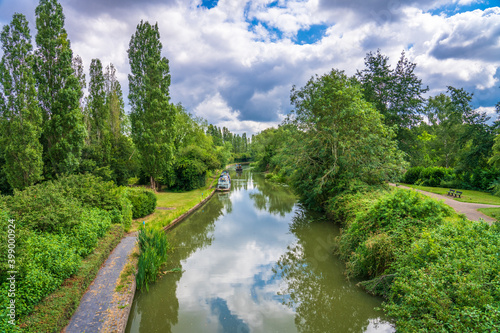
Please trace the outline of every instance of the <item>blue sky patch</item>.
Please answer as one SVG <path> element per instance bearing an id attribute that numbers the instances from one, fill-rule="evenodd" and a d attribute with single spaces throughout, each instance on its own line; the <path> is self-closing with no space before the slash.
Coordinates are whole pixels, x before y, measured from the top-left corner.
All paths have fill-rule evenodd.
<path id="1" fill-rule="evenodd" d="M 326 31 L 329 26 L 324 24 L 315 24 L 317 25 L 312 25 L 306 30 L 299 30 L 297 34 L 296 41 L 297 44 L 313 44 L 321 40 L 325 35 Z"/>
<path id="2" fill-rule="evenodd" d="M 202 0 L 202 4 L 199 6 L 209 9 L 216 7 L 218 3 L 218 0 Z"/>
<path id="3" fill-rule="evenodd" d="M 435 9 L 428 12 L 434 15 L 439 15 L 444 14 L 448 16 L 452 16 L 458 13 L 460 13 L 477 10 L 484 10 L 492 7 L 496 5 L 496 6 L 500 5 L 495 1 L 487 0 L 480 1 L 466 5 L 449 4 Z"/>

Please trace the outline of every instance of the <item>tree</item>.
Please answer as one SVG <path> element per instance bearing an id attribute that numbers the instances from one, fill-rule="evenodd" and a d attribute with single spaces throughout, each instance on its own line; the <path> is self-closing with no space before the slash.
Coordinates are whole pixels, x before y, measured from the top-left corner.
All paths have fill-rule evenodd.
<path id="1" fill-rule="evenodd" d="M 295 107 L 289 122 L 297 127 L 295 139 L 290 143 L 295 171 L 292 176 L 292 184 L 305 203 L 311 206 L 321 206 L 331 197 L 343 191 L 362 185 L 378 185 L 389 179 L 394 179 L 401 173 L 405 166 L 402 155 L 393 139 L 394 135 L 392 130 L 383 124 L 381 115 L 363 98 L 361 90 L 357 82 L 349 78 L 341 71 L 335 69 L 323 76 L 311 78 L 302 89 L 292 88 L 291 103 Z"/>
<path id="2" fill-rule="evenodd" d="M 423 110 L 424 102 L 423 94 L 428 91 L 428 87 L 424 88 L 420 80 L 414 73 L 416 65 L 408 60 L 403 51 L 394 71 L 388 63 L 389 58 L 381 54 L 379 49 L 376 54 L 369 52 L 365 58 L 365 69 L 357 72 L 356 76 L 360 81 L 363 89 L 363 93 L 366 100 L 374 105 L 377 110 L 384 115 L 384 121 L 387 126 L 396 126 L 396 138 L 401 149 L 411 156 L 412 152 L 411 148 L 416 138 L 410 129 L 420 123 Z"/>
<path id="3" fill-rule="evenodd" d="M 2 44 L 3 55 L 0 65 L 0 143 L 5 161 L 3 167 L 8 182 L 12 188 L 22 189 L 42 179 L 43 164 L 42 159 L 42 147 L 39 141 L 42 121 L 41 112 L 38 103 L 34 77 L 32 69 L 33 58 L 30 32 L 26 18 L 21 14 L 14 14 L 11 24 L 4 27 L 0 37 Z"/>
<path id="4" fill-rule="evenodd" d="M 64 17 L 61 5 L 55 0 L 40 0 L 40 4 L 36 9 L 36 24 L 37 30 L 36 41 L 38 48 L 35 53 L 36 57 L 34 69 L 38 92 L 38 97 L 42 111 L 43 123 L 43 130 L 41 140 L 44 150 L 44 161 L 47 175 L 53 176 L 57 174 L 67 174 L 75 171 L 78 167 L 86 133 L 83 122 L 83 116 L 80 109 L 80 99 L 83 91 L 72 67 L 72 52 L 64 25 Z"/>
<path id="5" fill-rule="evenodd" d="M 173 143 L 175 112 L 169 103 L 169 92 L 170 78 L 168 60 L 161 56 L 162 47 L 157 23 L 153 26 L 146 22 L 141 21 L 135 33 L 131 38 L 128 51 L 129 61 L 131 68 L 131 74 L 129 74 L 129 99 L 131 106 L 131 111 L 130 115 L 132 127 L 132 136 L 141 156 L 142 165 L 146 173 L 150 178 L 151 188 L 157 188 L 158 180 L 172 164 L 173 153 L 174 149 Z"/>
<path id="6" fill-rule="evenodd" d="M 89 93 L 86 106 L 88 109 L 89 121 L 90 127 L 88 132 L 90 145 L 94 147 L 95 157 L 100 165 L 109 165 L 111 158 L 111 145 L 110 110 L 109 105 L 106 105 L 106 101 L 105 78 L 103 73 L 102 62 L 98 59 L 92 59 L 90 70 L 90 74 Z"/>

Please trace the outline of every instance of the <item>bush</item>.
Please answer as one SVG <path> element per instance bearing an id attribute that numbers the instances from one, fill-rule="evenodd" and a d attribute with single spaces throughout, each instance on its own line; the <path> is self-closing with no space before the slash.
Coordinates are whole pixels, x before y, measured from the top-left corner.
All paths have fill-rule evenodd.
<path id="1" fill-rule="evenodd" d="M 409 168 L 403 176 L 401 180 L 403 183 L 410 184 L 414 184 L 420 179 L 420 175 L 424 167 L 420 166 L 415 167 Z"/>
<path id="2" fill-rule="evenodd" d="M 138 235 L 138 239 L 140 254 L 138 261 L 138 271 L 136 277 L 137 289 L 141 289 L 145 286 L 147 290 L 150 283 L 155 281 L 161 267 L 167 260 L 167 254 L 170 248 L 165 232 L 162 230 L 158 230 L 150 228 L 141 228 Z"/>
<path id="3" fill-rule="evenodd" d="M 418 167 L 414 167 L 407 170 L 402 179 L 402 182 L 409 184 L 414 184 L 428 186 L 440 186 L 443 181 L 448 181 L 454 177 L 453 169 L 449 168 L 439 167 L 429 167 L 425 168 L 420 166 Z"/>
<path id="4" fill-rule="evenodd" d="M 77 225 L 83 210 L 80 203 L 74 198 L 66 194 L 57 183 L 49 181 L 44 183 L 28 187 L 22 191 L 16 190 L 13 196 L 7 198 L 6 201 L 8 209 L 15 220 L 18 228 L 23 228 L 43 232 L 57 232 L 61 233 L 66 231 Z"/>
<path id="5" fill-rule="evenodd" d="M 395 263 L 396 273 L 389 300 L 385 307 L 389 315 L 395 317 L 399 332 L 429 331 L 466 332 L 495 332 L 500 326 L 500 262 L 497 257 L 500 252 L 500 229 L 498 225 L 490 226 L 483 222 L 468 221 L 464 219 L 459 221 L 448 221 L 432 230 L 424 231 L 421 236 Z"/>
<path id="6" fill-rule="evenodd" d="M 107 212 L 100 209 L 94 208 L 95 209 L 86 210 L 82 215 L 80 224 L 71 230 L 71 245 L 79 256 L 85 257 L 92 252 L 96 245 L 99 238 L 103 237 L 105 233 L 110 227 L 111 223 L 110 213 Z"/>
<path id="7" fill-rule="evenodd" d="M 351 277 L 366 278 L 373 278 L 381 274 L 390 267 L 395 258 L 395 253 L 410 245 L 413 240 L 417 238 L 424 228 L 435 226 L 442 222 L 445 217 L 453 215 L 453 210 L 448 206 L 431 198 L 422 195 L 414 191 L 396 189 L 382 197 L 377 201 L 364 213 L 357 214 L 355 219 L 340 236 L 339 247 L 341 258 L 347 261 L 347 275 Z"/>
<path id="8" fill-rule="evenodd" d="M 150 190 L 142 188 L 128 188 L 127 191 L 127 196 L 130 201 L 132 205 L 132 217 L 135 219 L 143 217 L 153 213 L 156 207 L 157 199 L 154 193 Z"/>

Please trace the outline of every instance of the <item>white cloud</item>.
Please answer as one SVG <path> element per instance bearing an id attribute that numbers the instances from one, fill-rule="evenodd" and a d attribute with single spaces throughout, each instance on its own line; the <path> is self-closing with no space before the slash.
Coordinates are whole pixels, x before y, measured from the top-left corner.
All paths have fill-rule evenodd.
<path id="1" fill-rule="evenodd" d="M 99 0 L 87 0 L 84 5 L 76 0 L 62 0 L 66 17 L 66 25 L 74 52 L 82 57 L 87 70 L 92 58 L 100 58 L 104 65 L 113 62 L 126 97 L 128 84 L 127 77 L 129 70 L 127 52 L 129 40 L 140 20 L 158 22 L 163 46 L 163 54 L 169 59 L 172 78 L 171 93 L 172 103 L 181 102 L 189 111 L 204 116 L 209 123 L 227 127 L 234 132 L 246 131 L 251 134 L 268 126 L 276 126 L 290 109 L 289 95 L 292 85 L 302 87 L 313 74 L 321 75 L 335 68 L 344 70 L 351 76 L 364 67 L 363 60 L 367 52 L 379 49 L 390 57 L 394 67 L 402 50 L 407 50 L 407 56 L 417 64 L 417 73 L 424 84 L 431 86 L 431 93 L 444 91 L 448 85 L 487 92 L 480 106 L 490 107 L 497 102 L 493 100 L 498 84 L 500 61 L 500 8 L 496 7 L 451 15 L 438 15 L 425 12 L 430 8 L 453 4 L 463 5 L 472 4 L 473 0 L 454 0 L 407 2 L 398 5 L 389 0 L 360 1 L 279 0 L 275 7 L 267 7 L 273 0 L 220 0 L 215 8 L 207 9 L 201 6 L 201 1 L 162 1 L 152 0 L 140 3 L 111 1 L 105 5 Z M 315 44 L 297 45 L 293 39 L 299 29 L 307 29 L 311 24 L 329 24 L 325 36 Z M 14 11 L 25 10 L 28 17 L 34 17 L 37 0 L 6 0 L 0 6 L 0 19 L 11 17 Z M 276 31 L 265 27 L 280 29 L 284 39 L 277 39 Z M 381 21 L 375 17 L 387 14 L 391 16 Z"/>

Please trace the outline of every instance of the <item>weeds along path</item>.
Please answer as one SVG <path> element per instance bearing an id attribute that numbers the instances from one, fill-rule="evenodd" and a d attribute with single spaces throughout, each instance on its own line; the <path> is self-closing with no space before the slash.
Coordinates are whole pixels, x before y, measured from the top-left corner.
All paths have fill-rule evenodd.
<path id="1" fill-rule="evenodd" d="M 64 331 L 68 333 L 97 332 L 101 331 L 109 306 L 113 303 L 113 297 L 117 281 L 122 270 L 127 262 L 128 255 L 134 248 L 136 241 L 136 236 L 126 236 L 121 241 L 114 250 L 113 250 L 87 291 L 81 299 L 79 307 L 73 315 L 70 322 Z"/>
<path id="2" fill-rule="evenodd" d="M 478 221 L 482 219 L 490 224 L 496 221 L 496 220 L 476 210 L 482 208 L 493 208 L 500 207 L 499 205 L 482 204 L 461 202 L 455 200 L 450 197 L 428 192 L 416 189 L 401 185 L 398 185 L 397 187 L 416 191 L 421 193 L 427 196 L 435 198 L 440 200 L 444 200 L 444 203 L 448 205 L 453 208 L 457 212 L 463 214 L 470 220 Z M 390 183 L 391 186 L 396 186 L 394 183 Z"/>

